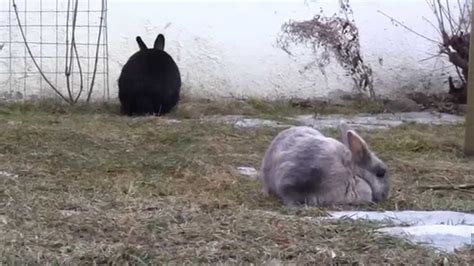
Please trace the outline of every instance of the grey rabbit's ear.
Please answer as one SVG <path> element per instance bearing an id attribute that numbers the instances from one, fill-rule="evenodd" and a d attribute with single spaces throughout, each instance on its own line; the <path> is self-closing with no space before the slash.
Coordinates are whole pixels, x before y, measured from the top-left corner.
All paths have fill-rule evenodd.
<path id="1" fill-rule="evenodd" d="M 342 120 L 341 120 L 339 124 L 339 126 L 341 137 L 343 144 L 347 147 L 349 147 L 349 145 L 347 137 L 347 132 L 351 130 L 352 130 L 348 125 L 347 123 Z"/>
<path id="2" fill-rule="evenodd" d="M 165 43 L 165 39 L 164 35 L 160 34 L 159 34 L 156 39 L 154 45 L 154 49 L 160 50 L 163 51 L 164 49 Z"/>
<path id="3" fill-rule="evenodd" d="M 146 50 L 148 49 L 146 45 L 143 41 L 139 35 L 138 37 L 137 35 L 136 40 L 141 51 L 142 50 Z"/>
<path id="4" fill-rule="evenodd" d="M 348 130 L 346 136 L 349 150 L 351 151 L 353 160 L 357 164 L 364 164 L 370 161 L 371 157 L 371 153 L 368 146 L 364 140 L 354 131 L 352 130 Z"/>

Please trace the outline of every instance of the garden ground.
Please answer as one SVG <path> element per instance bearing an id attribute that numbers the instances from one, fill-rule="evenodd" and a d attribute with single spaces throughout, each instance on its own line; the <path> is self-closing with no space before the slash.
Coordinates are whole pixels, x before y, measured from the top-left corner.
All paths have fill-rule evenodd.
<path id="1" fill-rule="evenodd" d="M 173 113 L 166 117 L 129 118 L 118 115 L 118 106 L 114 104 L 70 107 L 54 103 L 26 104 L 1 104 L 0 109 L 0 262 L 8 264 L 33 264 L 56 263 L 66 264 L 123 263 L 137 264 L 228 263 L 303 262 L 334 263 L 394 263 L 415 264 L 448 263 L 474 265 L 473 251 L 467 248 L 452 254 L 445 254 L 377 233 L 375 223 L 347 221 L 319 222 L 308 217 L 325 216 L 325 208 L 285 208 L 277 199 L 264 196 L 258 181 L 241 175 L 236 168 L 243 166 L 259 168 L 261 159 L 272 138 L 282 129 L 264 127 L 258 128 L 240 128 L 200 118 L 207 115 L 225 115 L 236 114 L 283 121 L 289 115 L 312 113 L 352 113 L 356 111 L 380 111 L 380 106 L 359 102 L 343 107 L 303 107 L 281 102 L 265 102 L 253 100 L 221 102 L 186 101 Z M 392 180 L 391 197 L 381 205 L 357 207 L 362 210 L 452 210 L 474 213 L 473 192 L 468 190 L 429 190 L 421 188 L 427 185 L 472 183 L 474 179 L 474 162 L 462 155 L 464 125 L 436 126 L 407 124 L 387 131 L 360 132 L 370 146 L 389 166 Z M 336 131 L 326 130 L 327 134 L 338 138 Z M 330 210 L 342 210 L 341 206 Z"/>

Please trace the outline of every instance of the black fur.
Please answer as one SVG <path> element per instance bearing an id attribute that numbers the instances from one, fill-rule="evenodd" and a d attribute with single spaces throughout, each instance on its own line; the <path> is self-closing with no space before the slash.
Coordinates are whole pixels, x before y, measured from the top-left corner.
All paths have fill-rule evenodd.
<path id="1" fill-rule="evenodd" d="M 172 57 L 164 51 L 164 36 L 160 33 L 155 41 L 153 49 L 149 49 L 139 36 L 135 37 L 140 49 L 140 50 L 131 56 L 124 66 L 118 81 L 119 91 L 119 99 L 121 103 L 121 113 L 125 115 L 161 115 L 169 113 L 177 104 L 180 98 L 181 78 L 179 69 Z"/>

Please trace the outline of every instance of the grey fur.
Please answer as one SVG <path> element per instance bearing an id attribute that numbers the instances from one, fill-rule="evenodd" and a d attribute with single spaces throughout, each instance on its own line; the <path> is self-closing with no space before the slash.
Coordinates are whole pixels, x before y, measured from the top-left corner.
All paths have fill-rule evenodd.
<path id="1" fill-rule="evenodd" d="M 263 159 L 259 177 L 262 183 L 264 193 L 278 196 L 286 205 L 293 206 L 303 204 L 320 206 L 336 204 L 350 204 L 357 205 L 372 202 L 379 202 L 385 200 L 389 194 L 389 177 L 386 165 L 370 150 L 364 140 L 353 130 L 348 127 L 345 123 L 341 123 L 340 128 L 343 142 L 325 136 L 313 128 L 300 126 L 287 129 L 281 132 L 274 138 Z M 377 178 L 377 173 L 381 176 Z"/>

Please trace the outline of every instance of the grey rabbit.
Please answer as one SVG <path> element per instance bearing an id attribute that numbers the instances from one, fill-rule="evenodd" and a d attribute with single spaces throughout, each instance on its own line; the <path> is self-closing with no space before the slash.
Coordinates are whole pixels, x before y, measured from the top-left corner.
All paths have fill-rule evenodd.
<path id="1" fill-rule="evenodd" d="M 340 123 L 340 129 L 342 136 L 342 142 L 333 138 L 327 137 L 317 130 L 307 126 L 298 126 L 283 130 L 272 141 L 263 158 L 259 176 L 265 194 L 278 196 L 286 206 L 295 206 L 305 204 L 309 206 L 348 205 L 358 205 L 372 202 L 377 203 L 387 199 L 389 195 L 390 181 L 387 167 L 384 162 L 375 155 L 369 148 L 366 142 L 352 129 L 345 123 Z"/>

